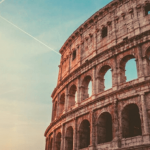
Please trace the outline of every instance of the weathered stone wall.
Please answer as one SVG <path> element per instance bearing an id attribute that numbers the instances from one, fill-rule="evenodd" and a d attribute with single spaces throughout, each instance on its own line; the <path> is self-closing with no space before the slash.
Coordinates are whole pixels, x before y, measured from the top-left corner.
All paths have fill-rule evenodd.
<path id="1" fill-rule="evenodd" d="M 136 0 L 113 0 L 113 1 L 97 12 L 80 26 L 66 41 L 60 50 L 61 55 L 62 55 L 59 67 L 58 83 L 52 94 L 53 102 L 52 119 L 51 123 L 45 132 L 46 142 L 46 150 L 77 150 L 81 149 L 85 150 L 116 149 L 141 149 L 145 150 L 150 149 L 150 65 L 150 1 Z M 133 58 L 135 58 L 138 78 L 132 81 L 126 82 L 125 67 L 126 63 Z M 112 78 L 112 88 L 108 90 L 105 90 L 104 79 L 104 74 L 111 68 Z M 90 80 L 92 83 L 92 96 L 89 96 L 88 91 L 88 87 Z"/>

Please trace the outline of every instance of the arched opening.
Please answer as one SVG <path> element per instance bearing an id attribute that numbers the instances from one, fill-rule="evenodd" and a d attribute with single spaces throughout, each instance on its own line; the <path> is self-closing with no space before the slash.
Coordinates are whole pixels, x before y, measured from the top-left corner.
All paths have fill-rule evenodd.
<path id="1" fill-rule="evenodd" d="M 61 146 L 61 133 L 59 132 L 56 137 L 55 148 L 55 150 L 60 150 Z"/>
<path id="2" fill-rule="evenodd" d="M 111 115 L 107 112 L 103 112 L 105 113 L 102 113 L 98 119 L 97 132 L 97 143 L 99 144 L 112 141 L 112 119 Z"/>
<path id="3" fill-rule="evenodd" d="M 90 124 L 88 120 L 86 120 L 82 121 L 82 122 L 79 129 L 79 147 L 80 149 L 88 147 L 90 144 Z"/>
<path id="4" fill-rule="evenodd" d="M 92 81 L 90 81 L 88 85 L 88 92 L 90 98 L 92 95 Z"/>
<path id="5" fill-rule="evenodd" d="M 103 90 L 106 90 L 112 88 L 112 73 L 110 68 L 105 74 L 104 77 L 104 85 L 105 89 Z"/>
<path id="6" fill-rule="evenodd" d="M 145 7 L 145 15 L 149 15 L 150 13 L 150 4 L 148 3 Z"/>
<path id="7" fill-rule="evenodd" d="M 57 108 L 57 100 L 54 104 L 53 117 L 54 120 L 56 118 Z"/>
<path id="8" fill-rule="evenodd" d="M 64 93 L 60 96 L 59 109 L 59 114 L 62 114 L 64 110 L 65 100 L 65 94 Z"/>
<path id="9" fill-rule="evenodd" d="M 67 128 L 65 139 L 65 150 L 73 150 L 73 128 L 71 126 Z"/>
<path id="10" fill-rule="evenodd" d="M 111 67 L 107 65 L 105 66 L 104 66 L 100 69 L 99 73 L 98 82 L 98 91 L 101 92 L 112 87 L 112 78 Z"/>
<path id="11" fill-rule="evenodd" d="M 51 138 L 50 143 L 49 150 L 53 150 L 52 149 L 53 138 Z"/>
<path id="12" fill-rule="evenodd" d="M 107 31 L 108 33 L 107 28 L 108 27 L 103 27 L 101 36 L 103 37 L 101 38 L 105 38 L 107 35 Z"/>
<path id="13" fill-rule="evenodd" d="M 126 56 L 121 60 L 120 65 L 120 83 L 121 83 L 132 80 L 137 78 L 137 69 L 136 65 L 135 58 L 133 55 L 130 55 Z"/>
<path id="14" fill-rule="evenodd" d="M 83 81 L 82 84 L 82 100 L 86 100 L 84 99 L 89 98 L 90 95 L 92 95 L 92 87 L 91 89 L 92 84 L 91 80 L 91 76 L 86 76 Z"/>
<path id="15" fill-rule="evenodd" d="M 141 122 L 140 118 L 139 109 L 137 105 L 135 104 L 130 104 L 128 105 L 123 109 L 122 114 L 122 137 L 124 138 L 133 137 L 135 136 L 142 135 L 141 126 Z"/>
<path id="16" fill-rule="evenodd" d="M 76 86 L 74 85 L 72 85 L 69 91 L 69 100 L 68 107 L 71 107 L 75 105 L 76 96 L 77 90 Z"/>

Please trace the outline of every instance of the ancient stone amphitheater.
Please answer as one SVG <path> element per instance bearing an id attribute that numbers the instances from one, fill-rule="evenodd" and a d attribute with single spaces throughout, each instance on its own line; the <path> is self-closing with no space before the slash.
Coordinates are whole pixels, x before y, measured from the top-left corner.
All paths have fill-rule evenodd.
<path id="1" fill-rule="evenodd" d="M 118 150 L 122 149 L 127 150 L 131 149 L 142 150 L 150 150 L 150 1 L 146 0 L 114 0 L 98 11 L 81 25 L 66 41 L 60 50 L 61 55 L 61 59 L 59 67 L 58 83 L 52 94 L 53 104 L 51 124 L 47 128 L 45 132 L 46 142 L 46 150 Z M 125 66 L 128 60 L 135 58 L 138 78 L 127 82 Z M 104 76 L 109 69 L 111 69 L 112 79 L 112 88 L 105 90 L 105 83 Z M 92 82 L 92 93 L 89 97 L 88 88 L 89 82 Z"/>

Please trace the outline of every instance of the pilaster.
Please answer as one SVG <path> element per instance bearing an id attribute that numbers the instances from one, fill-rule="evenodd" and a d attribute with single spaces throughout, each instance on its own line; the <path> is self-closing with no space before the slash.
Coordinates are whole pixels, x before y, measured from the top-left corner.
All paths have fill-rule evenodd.
<path id="1" fill-rule="evenodd" d="M 148 122 L 147 118 L 148 120 L 147 114 L 147 110 L 145 102 L 145 94 L 143 93 L 140 94 L 141 101 L 141 105 L 142 111 L 143 121 L 144 133 L 142 134 L 149 134 L 148 127 Z"/>

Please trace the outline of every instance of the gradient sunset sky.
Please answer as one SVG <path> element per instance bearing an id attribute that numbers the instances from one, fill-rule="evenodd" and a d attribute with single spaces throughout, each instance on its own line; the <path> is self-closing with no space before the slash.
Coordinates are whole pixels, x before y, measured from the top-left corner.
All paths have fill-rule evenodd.
<path id="1" fill-rule="evenodd" d="M 44 133 L 51 120 L 51 114 L 52 110 L 51 105 L 51 98 L 50 96 L 57 83 L 58 71 L 58 67 L 60 60 L 60 56 L 36 41 L 13 26 L 1 18 L 0 19 L 0 92 L 0 150 L 45 150 L 45 140 Z M 4 0 L 0 5 L 0 15 L 14 24 L 27 32 L 58 52 L 61 47 L 73 31 L 92 15 L 112 0 L 37 0 Z"/>

